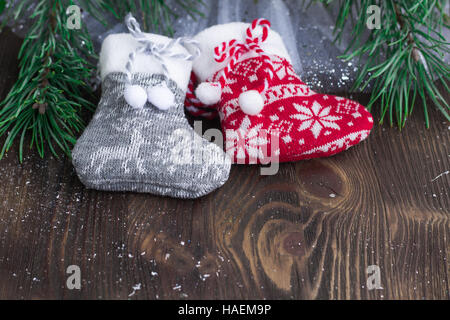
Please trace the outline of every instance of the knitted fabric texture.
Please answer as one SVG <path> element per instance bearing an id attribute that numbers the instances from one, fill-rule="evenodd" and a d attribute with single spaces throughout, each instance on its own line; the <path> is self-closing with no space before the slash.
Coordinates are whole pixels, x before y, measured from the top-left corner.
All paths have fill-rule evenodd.
<path id="1" fill-rule="evenodd" d="M 373 119 L 370 113 L 358 103 L 345 98 L 313 92 L 297 75 L 288 59 L 274 54 L 270 54 L 271 68 L 274 72 L 268 88 L 261 93 L 264 103 L 262 110 L 254 116 L 243 112 L 239 102 L 241 93 L 253 90 L 258 90 L 263 86 L 269 69 L 268 64 L 263 57 L 251 57 L 238 62 L 227 73 L 226 81 L 223 86 L 219 103 L 211 107 L 218 112 L 225 137 L 225 150 L 235 163 L 251 163 L 288 162 L 319 157 L 327 157 L 345 150 L 367 138 L 373 126 Z M 209 111 L 196 101 L 186 100 L 187 110 L 198 116 Z M 194 70 L 201 69 L 203 63 L 208 66 L 213 66 L 214 52 L 203 52 Z M 220 69 L 205 81 L 215 83 L 220 81 L 224 71 Z M 226 30 L 227 25 L 221 25 L 220 28 Z M 235 35 L 239 40 L 243 35 Z M 189 88 L 187 92 L 193 92 L 193 88 Z M 204 31 L 201 38 L 209 31 Z"/>
<path id="2" fill-rule="evenodd" d="M 264 64 L 260 58 L 252 58 L 239 63 L 231 74 L 223 91 L 221 101 L 218 109 L 222 127 L 225 134 L 226 152 L 237 162 L 265 162 L 276 159 L 280 162 L 287 162 L 320 157 L 327 157 L 345 150 L 367 138 L 373 126 L 373 119 L 370 113 L 361 105 L 353 101 L 337 96 L 318 94 L 309 89 L 296 75 L 290 63 L 286 59 L 275 56 L 271 56 L 275 67 L 275 75 L 270 87 L 263 95 L 265 102 L 262 112 L 255 116 L 251 116 L 243 113 L 239 106 L 238 97 L 241 92 L 259 87 L 264 76 L 259 74 L 264 70 Z M 217 81 L 218 73 L 212 81 Z M 278 146 L 272 145 L 275 141 Z"/>
<path id="3" fill-rule="evenodd" d="M 188 123 L 183 110 L 185 95 L 175 82 L 160 74 L 133 74 L 132 83 L 144 87 L 156 86 L 164 82 L 168 84 L 168 88 L 175 94 L 175 106 L 163 112 L 147 102 L 143 109 L 135 109 L 126 103 L 123 94 L 126 82 L 126 73 L 114 72 L 105 76 L 102 85 L 102 97 L 94 117 L 77 143 L 73 151 L 73 163 L 80 179 L 87 187 L 99 190 L 146 192 L 180 198 L 196 198 L 207 194 L 226 183 L 230 168 L 230 161 L 220 148 L 197 135 Z"/>

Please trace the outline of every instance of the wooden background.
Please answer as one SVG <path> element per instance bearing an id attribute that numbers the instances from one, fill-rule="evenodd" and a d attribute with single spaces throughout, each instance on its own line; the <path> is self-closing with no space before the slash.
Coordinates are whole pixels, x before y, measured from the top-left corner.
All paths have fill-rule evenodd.
<path id="1" fill-rule="evenodd" d="M 418 103 L 415 114 L 401 133 L 396 129 L 378 125 L 366 142 L 332 158 L 281 165 L 277 176 L 261 176 L 257 166 L 234 166 L 224 187 L 205 197 L 194 201 L 172 199 L 143 194 L 111 193 L 86 190 L 79 181 L 69 160 L 49 157 L 43 160 L 29 152 L 23 164 L 18 164 L 16 147 L 0 163 L 0 298 L 21 299 L 249 299 L 449 299 L 449 270 L 450 174 L 450 124 L 437 112 L 431 112 L 431 129 L 425 129 L 421 112 L 422 106 Z M 17 55 L 21 41 L 7 30 L 0 36 L 0 98 L 4 97 L 17 76 Z M 66 267 L 77 264 L 81 269 L 82 290 L 67 290 L 66 285 Z M 382 290 L 369 290 L 366 285 L 368 265 L 380 266 Z"/>

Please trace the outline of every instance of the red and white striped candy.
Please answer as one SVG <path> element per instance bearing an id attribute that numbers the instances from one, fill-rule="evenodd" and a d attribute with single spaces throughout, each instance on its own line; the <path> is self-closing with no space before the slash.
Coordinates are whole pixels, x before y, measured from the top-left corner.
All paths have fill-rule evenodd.
<path id="1" fill-rule="evenodd" d="M 231 59 L 223 70 L 222 75 L 219 80 L 219 82 L 222 88 L 224 87 L 228 78 L 229 74 L 234 68 L 240 57 L 247 52 L 252 51 L 258 54 L 263 60 L 264 64 L 268 66 L 267 71 L 267 76 L 265 80 L 264 86 L 258 89 L 261 94 L 267 89 L 273 77 L 274 70 L 273 65 L 269 56 L 260 46 L 259 44 L 267 40 L 269 32 L 269 29 L 271 25 L 269 21 L 265 19 L 255 19 L 246 31 L 246 38 L 245 43 L 240 42 L 235 39 L 223 43 L 215 48 L 215 60 L 220 63 L 228 59 Z M 259 36 L 254 35 L 258 27 L 262 27 L 262 34 Z"/>
<path id="2" fill-rule="evenodd" d="M 230 73 L 232 72 L 242 55 L 248 52 L 254 52 L 260 56 L 263 62 L 263 65 L 267 66 L 266 70 L 266 76 L 264 80 L 264 85 L 256 89 L 260 94 L 264 93 L 269 87 L 274 75 L 274 67 L 269 55 L 259 45 L 267 40 L 271 24 L 267 19 L 255 19 L 247 29 L 245 42 L 239 42 L 236 38 L 224 43 L 214 48 L 214 57 L 215 61 L 221 63 L 229 59 L 229 62 L 223 70 L 218 82 L 222 90 L 224 88 Z M 186 97 L 186 109 L 195 116 L 201 116 L 212 119 L 218 116 L 217 112 L 212 109 L 206 108 L 204 104 L 196 97 L 194 88 L 195 80 L 191 77 Z M 262 33 L 256 37 L 256 31 L 258 27 L 262 27 Z"/>

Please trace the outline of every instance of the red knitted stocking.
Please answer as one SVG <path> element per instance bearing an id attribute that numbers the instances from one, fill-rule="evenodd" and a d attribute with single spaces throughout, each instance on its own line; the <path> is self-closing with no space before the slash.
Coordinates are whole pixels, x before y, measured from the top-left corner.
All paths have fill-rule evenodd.
<path id="1" fill-rule="evenodd" d="M 288 59 L 277 55 L 258 52 L 259 45 L 265 41 L 268 30 L 263 32 L 261 38 L 252 37 L 252 33 L 262 20 L 256 20 L 248 28 L 246 34 L 246 44 L 233 40 L 216 48 L 215 56 L 218 63 L 225 53 L 226 59 L 236 59 L 210 77 L 206 82 L 220 87 L 219 94 L 219 102 L 212 107 L 219 114 L 225 138 L 226 152 L 238 163 L 266 163 L 270 160 L 282 162 L 287 162 L 318 157 L 327 157 L 343 151 L 367 138 L 373 126 L 373 119 L 370 113 L 358 103 L 342 97 L 315 93 L 298 77 Z M 208 112 L 209 117 L 214 117 L 214 111 L 208 110 L 197 99 L 196 116 Z M 258 55 L 239 61 L 236 57 L 248 51 L 254 51 Z M 194 112 L 192 101 L 188 96 L 187 108 Z M 197 92 L 198 97 L 205 96 L 205 91 L 201 93 Z M 236 43 L 243 46 L 236 49 Z M 267 23 L 261 27 L 268 28 Z M 259 108 L 258 103 L 262 103 Z M 194 97 L 191 93 L 190 98 Z"/>

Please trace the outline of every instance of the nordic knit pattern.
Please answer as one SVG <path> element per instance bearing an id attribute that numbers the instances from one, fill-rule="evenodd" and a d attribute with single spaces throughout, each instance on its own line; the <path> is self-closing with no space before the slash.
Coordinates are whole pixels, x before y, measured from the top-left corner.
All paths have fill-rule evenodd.
<path id="1" fill-rule="evenodd" d="M 287 162 L 313 158 L 330 156 L 345 150 L 367 138 L 373 126 L 373 119 L 370 113 L 362 106 L 356 102 L 340 97 L 315 93 L 296 75 L 290 62 L 284 58 L 276 55 L 271 55 L 272 64 L 274 68 L 274 76 L 268 89 L 262 93 L 265 103 L 264 107 L 258 115 L 247 115 L 240 109 L 238 99 L 241 93 L 250 90 L 259 88 L 264 85 L 263 81 L 266 77 L 267 65 L 261 57 L 250 58 L 237 63 L 227 76 L 227 80 L 223 88 L 221 100 L 214 108 L 218 111 L 226 141 L 225 145 L 227 154 L 237 163 L 266 163 L 272 161 Z M 223 72 L 219 71 L 207 82 L 218 82 Z"/>
<path id="2" fill-rule="evenodd" d="M 80 179 L 87 187 L 100 190 L 146 192 L 180 198 L 196 198 L 207 194 L 224 184 L 228 178 L 230 167 L 230 161 L 219 147 L 205 140 L 195 133 L 188 123 L 183 110 L 185 94 L 175 82 L 160 74 L 133 74 L 132 83 L 145 87 L 150 87 L 166 82 L 175 96 L 175 106 L 164 112 L 147 102 L 143 109 L 134 109 L 126 103 L 123 94 L 126 83 L 126 74 L 121 72 L 112 72 L 105 77 L 102 84 L 102 98 L 94 117 L 77 143 L 73 151 L 73 163 Z"/>

